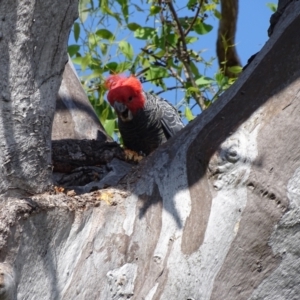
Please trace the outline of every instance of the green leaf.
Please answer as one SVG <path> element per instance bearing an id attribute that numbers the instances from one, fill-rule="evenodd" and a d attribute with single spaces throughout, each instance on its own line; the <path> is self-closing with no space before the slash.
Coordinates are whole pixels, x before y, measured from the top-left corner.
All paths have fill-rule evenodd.
<path id="1" fill-rule="evenodd" d="M 108 103 L 103 101 L 101 105 L 97 106 L 101 109 L 99 115 L 100 121 L 102 124 L 105 123 L 105 122 L 108 118 L 110 110 L 110 108 L 108 104 Z"/>
<path id="2" fill-rule="evenodd" d="M 223 73 L 219 72 L 215 75 L 216 82 L 217 80 L 218 85 L 222 85 L 224 80 L 224 76 L 225 77 Z"/>
<path id="3" fill-rule="evenodd" d="M 147 39 L 151 38 L 156 34 L 156 30 L 154 28 L 150 27 L 141 27 L 134 31 L 134 36 L 138 39 Z"/>
<path id="4" fill-rule="evenodd" d="M 87 9 L 88 4 L 90 4 L 90 0 L 80 0 L 79 3 L 79 8 L 78 6 L 79 13 L 79 17 L 82 23 L 84 23 L 86 20 L 89 14 L 90 9 Z"/>
<path id="5" fill-rule="evenodd" d="M 165 56 L 166 52 L 165 50 L 161 50 L 161 51 L 155 53 L 155 56 L 159 58 L 163 58 Z"/>
<path id="6" fill-rule="evenodd" d="M 198 39 L 198 37 L 187 36 L 186 38 L 186 42 L 187 44 L 191 44 L 197 41 Z"/>
<path id="7" fill-rule="evenodd" d="M 80 49 L 80 46 L 78 45 L 71 45 L 69 46 L 68 47 L 68 52 L 70 56 L 71 57 L 75 55 Z"/>
<path id="8" fill-rule="evenodd" d="M 81 65 L 82 61 L 82 57 L 80 56 L 73 58 L 72 60 L 74 64 Z"/>
<path id="9" fill-rule="evenodd" d="M 203 86 L 210 85 L 214 80 L 211 78 L 202 76 L 195 81 L 198 86 Z"/>
<path id="10" fill-rule="evenodd" d="M 179 22 L 184 29 L 187 29 L 192 21 L 194 20 L 194 17 L 186 17 L 182 18 L 178 18 Z M 193 30 L 193 28 L 190 29 Z"/>
<path id="11" fill-rule="evenodd" d="M 148 59 L 147 59 L 141 54 L 137 56 L 136 61 L 140 63 L 141 64 L 143 68 L 147 68 L 150 67 L 150 63 Z"/>
<path id="12" fill-rule="evenodd" d="M 91 58 L 91 63 L 90 68 L 93 70 L 97 70 L 101 67 L 99 66 L 102 66 L 102 60 L 101 60 L 98 58 L 94 56 L 92 57 Z"/>
<path id="13" fill-rule="evenodd" d="M 99 37 L 92 33 L 91 32 L 88 36 L 88 42 L 90 49 L 94 49 L 96 46 L 99 40 Z"/>
<path id="14" fill-rule="evenodd" d="M 105 72 L 106 71 L 110 71 L 110 73 L 116 73 L 116 71 L 118 67 L 118 63 L 114 62 L 109 62 L 111 63 L 107 63 L 104 67 Z"/>
<path id="15" fill-rule="evenodd" d="M 89 11 L 91 10 L 88 9 L 86 9 L 79 12 L 79 17 L 82 23 L 84 23 L 87 19 L 89 15 Z"/>
<path id="16" fill-rule="evenodd" d="M 120 41 L 118 46 L 119 46 L 120 51 L 122 52 L 127 59 L 131 60 L 133 59 L 134 51 L 132 45 L 127 42 L 128 41 Z"/>
<path id="17" fill-rule="evenodd" d="M 104 39 L 110 40 L 114 40 L 115 38 L 114 36 L 109 30 L 105 29 L 100 29 L 96 31 L 96 35 L 101 38 Z"/>
<path id="18" fill-rule="evenodd" d="M 150 8 L 150 16 L 151 16 L 155 15 L 161 11 L 161 7 L 160 6 L 156 6 L 152 5 Z"/>
<path id="19" fill-rule="evenodd" d="M 216 9 L 214 11 L 214 16 L 218 19 L 220 20 L 222 17 L 220 12 Z"/>
<path id="20" fill-rule="evenodd" d="M 204 11 L 214 11 L 216 8 L 216 4 L 214 3 L 208 3 L 210 4 L 206 4 L 204 7 Z"/>
<path id="21" fill-rule="evenodd" d="M 195 117 L 192 113 L 192 112 L 188 106 L 187 107 L 186 105 L 184 114 L 186 118 L 189 122 L 192 121 Z"/>
<path id="22" fill-rule="evenodd" d="M 171 33 L 167 35 L 166 38 L 169 44 L 170 45 L 175 46 L 175 44 L 176 44 L 178 40 L 178 36 L 174 34 Z"/>
<path id="23" fill-rule="evenodd" d="M 198 0 L 189 0 L 187 4 L 188 9 L 192 9 L 198 2 Z"/>
<path id="24" fill-rule="evenodd" d="M 138 24 L 133 22 L 132 23 L 128 23 L 127 26 L 129 30 L 134 31 L 142 27 Z"/>
<path id="25" fill-rule="evenodd" d="M 90 81 L 95 78 L 99 78 L 103 73 L 103 69 L 100 69 L 93 71 L 91 74 L 85 77 L 85 80 Z"/>
<path id="26" fill-rule="evenodd" d="M 82 57 L 81 63 L 81 67 L 82 71 L 85 71 L 87 67 L 91 62 L 91 58 L 90 54 L 85 55 L 87 56 Z"/>
<path id="27" fill-rule="evenodd" d="M 116 1 L 120 4 L 122 11 L 122 12 L 124 19 L 126 22 L 127 24 L 128 20 L 128 15 L 129 17 L 128 8 L 128 1 L 126 0 L 118 0 Z"/>
<path id="28" fill-rule="evenodd" d="M 233 67 L 229 67 L 228 70 L 233 73 L 236 74 L 238 74 L 242 72 L 243 68 L 240 66 L 231 66 Z"/>
<path id="29" fill-rule="evenodd" d="M 122 23 L 119 14 L 115 13 L 110 9 L 108 5 L 109 5 L 108 0 L 101 0 L 100 2 L 99 0 L 99 5 L 103 13 L 111 16 L 116 19 L 116 21 L 120 24 Z"/>
<path id="30" fill-rule="evenodd" d="M 196 77 L 200 77 L 200 74 L 197 66 L 192 62 L 190 62 L 190 66 L 192 71 L 195 76 Z"/>
<path id="31" fill-rule="evenodd" d="M 98 45 L 103 55 L 106 55 L 107 54 L 108 46 L 106 43 L 101 42 L 99 43 L 98 44 Z"/>
<path id="32" fill-rule="evenodd" d="M 203 35 L 209 33 L 213 28 L 214 27 L 210 25 L 205 23 L 199 22 L 201 23 L 196 24 L 194 27 L 194 29 L 198 34 Z"/>
<path id="33" fill-rule="evenodd" d="M 266 5 L 270 8 L 273 13 L 277 11 L 277 4 L 273 3 L 266 3 Z"/>
<path id="34" fill-rule="evenodd" d="M 74 38 L 76 42 L 78 41 L 80 33 L 80 26 L 78 22 L 75 22 L 74 25 Z"/>
<path id="35" fill-rule="evenodd" d="M 208 108 L 213 102 L 213 101 L 205 99 L 204 98 L 204 103 L 206 108 Z"/>
<path id="36" fill-rule="evenodd" d="M 111 136 L 112 136 L 115 130 L 116 126 L 116 120 L 105 120 L 104 124 L 103 125 L 107 133 Z"/>
<path id="37" fill-rule="evenodd" d="M 147 80 L 154 80 L 160 78 L 158 79 L 169 77 L 168 71 L 164 68 L 160 66 L 151 66 L 147 72 L 145 73 L 144 74 Z"/>
<path id="38" fill-rule="evenodd" d="M 115 112 L 108 102 L 105 101 L 104 103 L 106 104 L 109 109 L 109 113 L 107 119 L 112 119 L 116 120 L 117 118 L 117 116 Z"/>
<path id="39" fill-rule="evenodd" d="M 121 73 L 126 71 L 130 69 L 132 65 L 132 63 L 130 62 L 123 62 L 119 63 L 116 69 L 116 73 Z"/>
<path id="40" fill-rule="evenodd" d="M 199 89 L 191 86 L 192 87 L 188 87 L 187 91 L 190 93 L 199 93 Z"/>

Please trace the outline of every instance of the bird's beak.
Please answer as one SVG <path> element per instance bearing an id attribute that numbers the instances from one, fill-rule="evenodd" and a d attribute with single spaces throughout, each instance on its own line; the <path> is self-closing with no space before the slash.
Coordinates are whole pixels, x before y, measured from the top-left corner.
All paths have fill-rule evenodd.
<path id="1" fill-rule="evenodd" d="M 127 107 L 123 104 L 119 102 L 116 101 L 114 104 L 114 108 L 117 112 L 121 114 L 127 110 Z"/>
<path id="2" fill-rule="evenodd" d="M 114 108 L 118 116 L 123 122 L 127 122 L 132 120 L 133 116 L 131 111 L 129 110 L 127 106 L 122 103 L 116 101 L 114 104 Z"/>

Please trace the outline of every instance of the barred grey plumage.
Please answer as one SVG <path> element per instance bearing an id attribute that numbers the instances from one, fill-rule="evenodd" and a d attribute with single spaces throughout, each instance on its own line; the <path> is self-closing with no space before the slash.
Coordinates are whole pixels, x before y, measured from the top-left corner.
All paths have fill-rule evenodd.
<path id="1" fill-rule="evenodd" d="M 130 121 L 124 121 L 119 117 L 118 119 L 120 132 L 122 136 L 125 147 L 132 150 L 143 153 L 147 155 L 149 154 L 168 139 L 173 136 L 184 127 L 177 110 L 166 100 L 156 95 L 144 92 L 143 95 L 146 100 L 144 108 L 139 110 L 132 118 Z"/>

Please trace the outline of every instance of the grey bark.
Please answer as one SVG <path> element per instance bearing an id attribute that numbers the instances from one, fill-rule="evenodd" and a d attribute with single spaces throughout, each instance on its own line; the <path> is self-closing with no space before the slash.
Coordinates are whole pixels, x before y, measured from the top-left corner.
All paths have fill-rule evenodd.
<path id="1" fill-rule="evenodd" d="M 1 203 L 0 218 L 0 247 L 1 291 L 2 299 L 180 299 L 252 299 L 282 300 L 298 299 L 300 292 L 300 258 L 299 245 L 300 195 L 300 118 L 300 42 L 297 38 L 300 25 L 300 1 L 295 1 L 287 7 L 278 22 L 270 39 L 237 81 L 210 109 L 204 112 L 176 136 L 143 161 L 115 186 L 80 196 L 57 193 L 23 198 L 11 198 Z"/>
<path id="2" fill-rule="evenodd" d="M 52 141 L 53 170 L 54 172 L 58 172 L 67 173 L 73 170 L 78 167 L 85 166 L 103 165 L 109 163 L 114 158 L 118 158 L 125 161 L 125 155 L 123 150 L 120 145 L 115 142 L 105 142 L 97 140 L 83 140 L 61 139 L 62 140 Z"/>
<path id="3" fill-rule="evenodd" d="M 95 140 L 104 142 L 108 141 L 112 142 L 112 139 L 107 135 L 96 114 L 82 86 L 71 61 L 69 60 L 65 67 L 62 80 L 56 101 L 56 110 L 55 112 L 52 130 L 52 140 L 70 139 L 75 140 L 80 140 L 84 139 Z"/>
<path id="4" fill-rule="evenodd" d="M 51 129 L 55 108 L 55 102 L 65 64 L 67 60 L 66 48 L 69 32 L 72 24 L 77 16 L 77 1 L 37 1 L 29 0 L 25 1 L 5 0 L 0 2 L 0 63 L 1 67 L 0 80 L 0 194 L 10 195 L 15 194 L 28 194 L 44 191 L 51 183 L 52 170 L 51 165 Z"/>

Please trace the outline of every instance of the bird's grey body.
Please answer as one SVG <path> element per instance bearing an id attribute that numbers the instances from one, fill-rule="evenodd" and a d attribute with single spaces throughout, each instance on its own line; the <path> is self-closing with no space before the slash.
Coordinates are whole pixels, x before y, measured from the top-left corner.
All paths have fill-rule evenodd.
<path id="1" fill-rule="evenodd" d="M 161 144 L 181 130 L 184 126 L 176 109 L 167 101 L 153 94 L 143 92 L 143 95 L 146 100 L 144 108 L 135 113 L 131 120 L 123 121 L 121 117 L 118 118 L 120 132 L 122 136 L 125 147 L 132 150 L 143 153 L 147 155 L 157 148 Z"/>

